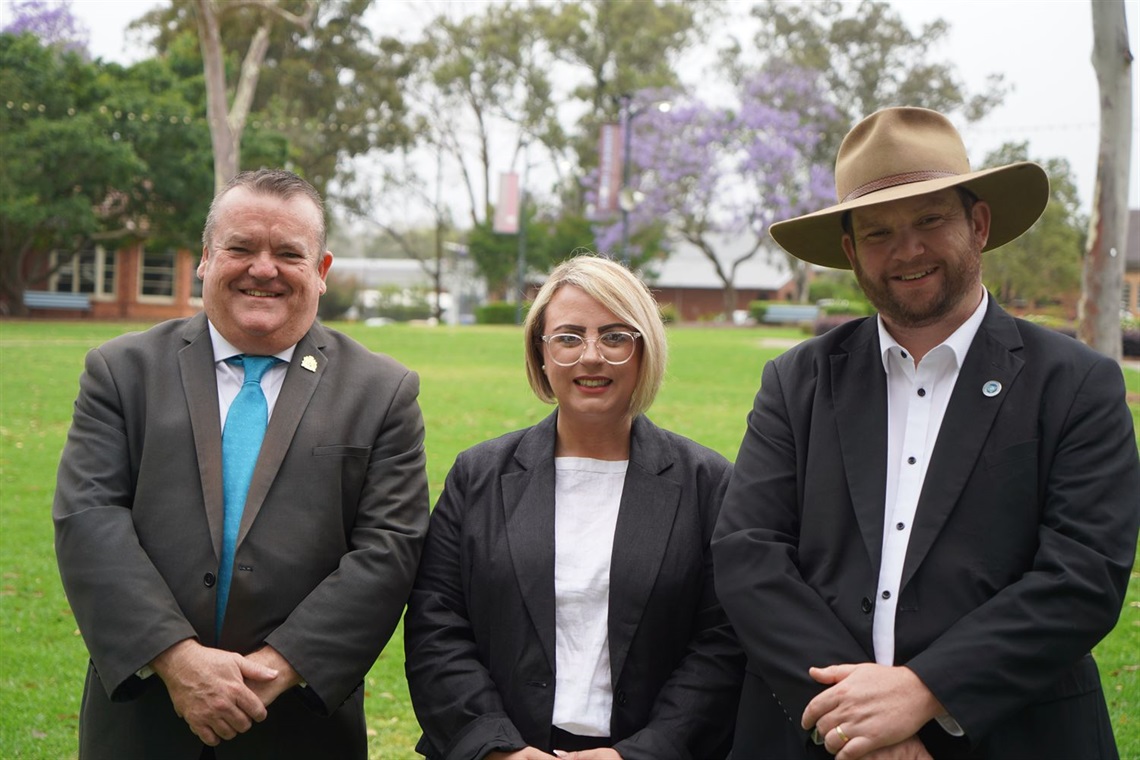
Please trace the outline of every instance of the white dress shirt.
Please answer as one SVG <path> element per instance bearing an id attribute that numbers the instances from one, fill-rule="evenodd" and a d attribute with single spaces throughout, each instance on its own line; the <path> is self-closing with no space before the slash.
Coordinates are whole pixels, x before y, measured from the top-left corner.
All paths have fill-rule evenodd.
<path id="1" fill-rule="evenodd" d="M 887 375 L 888 397 L 887 470 L 882 552 L 873 620 L 873 640 L 876 663 L 889 666 L 895 664 L 895 622 L 904 562 L 924 481 L 948 403 L 967 353 L 985 315 L 989 294 L 984 293 L 980 303 L 970 317 L 942 343 L 927 353 L 916 366 L 913 357 L 890 335 L 879 316 L 878 326 L 883 365 Z M 960 734 L 961 730 L 953 720 L 940 718 L 939 722 L 952 734 Z"/>
<path id="2" fill-rule="evenodd" d="M 611 560 L 615 530 L 628 461 L 611 461 L 574 457 L 557 457 L 555 487 L 555 546 L 556 680 L 552 724 L 565 731 L 582 736 L 609 736 L 613 697 L 608 635 L 608 616 Z"/>

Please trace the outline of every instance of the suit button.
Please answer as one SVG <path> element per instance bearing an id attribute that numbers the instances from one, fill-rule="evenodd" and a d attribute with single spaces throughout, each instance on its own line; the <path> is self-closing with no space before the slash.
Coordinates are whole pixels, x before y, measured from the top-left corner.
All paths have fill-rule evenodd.
<path id="1" fill-rule="evenodd" d="M 617 703 L 624 706 L 627 702 L 627 698 L 626 694 L 623 690 L 619 690 L 615 696 Z"/>
<path id="2" fill-rule="evenodd" d="M 203 576 L 203 581 L 204 585 L 208 588 L 212 588 L 216 582 L 216 576 L 212 573 L 208 572 Z"/>
<path id="3" fill-rule="evenodd" d="M 864 613 L 870 613 L 872 610 L 872 603 L 870 599 L 866 597 L 864 597 L 861 602 L 861 608 Z"/>

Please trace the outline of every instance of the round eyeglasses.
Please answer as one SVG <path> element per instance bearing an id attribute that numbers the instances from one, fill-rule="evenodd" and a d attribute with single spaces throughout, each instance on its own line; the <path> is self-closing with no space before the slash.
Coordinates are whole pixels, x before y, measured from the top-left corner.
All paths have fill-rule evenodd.
<path id="1" fill-rule="evenodd" d="M 593 343 L 598 354 L 606 363 L 613 365 L 622 365 L 629 361 L 633 355 L 637 339 L 641 337 L 641 333 L 618 331 L 612 331 L 601 334 L 596 338 L 588 339 L 578 334 L 568 333 L 541 336 L 549 350 L 551 360 L 559 366 L 568 367 L 577 364 L 585 355 L 587 345 Z"/>

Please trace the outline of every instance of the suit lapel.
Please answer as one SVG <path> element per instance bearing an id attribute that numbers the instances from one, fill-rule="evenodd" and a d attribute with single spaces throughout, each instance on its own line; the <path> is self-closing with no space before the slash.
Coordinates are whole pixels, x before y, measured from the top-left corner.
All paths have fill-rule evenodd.
<path id="1" fill-rule="evenodd" d="M 287 452 L 294 440 L 298 426 L 329 363 L 321 348 L 327 344 L 323 328 L 316 323 L 298 343 L 275 405 L 258 458 L 247 496 L 237 540 L 239 546 L 247 534 L 263 504 L 270 488 L 274 482 Z"/>
<path id="2" fill-rule="evenodd" d="M 224 508 L 221 453 L 221 432 L 217 382 L 212 343 L 204 314 L 199 314 L 188 322 L 183 332 L 187 345 L 177 352 L 182 385 L 188 408 L 206 514 L 215 556 L 220 556 L 223 526 Z"/>
<path id="3" fill-rule="evenodd" d="M 973 471 L 998 413 L 1024 363 L 1013 351 L 1021 347 L 1020 335 L 1012 318 L 998 307 L 991 296 L 985 318 L 968 351 L 947 407 L 924 481 L 917 509 L 913 532 L 908 545 L 900 588 L 904 588 L 925 557 L 949 516 Z M 999 382 L 1001 391 L 989 397 L 982 388 L 991 381 Z"/>
<path id="4" fill-rule="evenodd" d="M 664 560 L 681 494 L 680 485 L 660 476 L 673 465 L 672 453 L 662 433 L 645 417 L 637 417 L 633 424 L 629 468 L 625 478 L 613 544 L 610 573 L 609 616 L 609 641 L 612 684 L 617 685 L 628 652 Z"/>
<path id="5" fill-rule="evenodd" d="M 887 389 L 878 338 L 877 320 L 869 317 L 841 346 L 843 352 L 831 355 L 831 388 L 841 452 L 848 486 L 860 532 L 876 573 L 880 565 L 886 490 L 887 407 Z"/>
<path id="6" fill-rule="evenodd" d="M 554 490 L 555 486 L 554 449 L 557 411 L 525 433 L 514 455 L 522 470 L 501 475 L 504 514 L 509 550 L 524 602 L 553 673 L 555 667 L 555 603 L 554 580 L 555 536 Z"/>

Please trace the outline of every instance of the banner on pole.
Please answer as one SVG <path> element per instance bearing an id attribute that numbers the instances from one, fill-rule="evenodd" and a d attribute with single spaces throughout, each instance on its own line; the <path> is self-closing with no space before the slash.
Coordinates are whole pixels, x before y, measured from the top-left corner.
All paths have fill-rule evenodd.
<path id="1" fill-rule="evenodd" d="M 622 168 L 623 164 L 622 133 L 620 124 L 604 124 L 601 128 L 599 148 L 599 174 L 598 197 L 596 216 L 607 217 L 619 211 L 619 196 L 622 185 Z"/>
<path id="2" fill-rule="evenodd" d="M 519 230 L 520 205 L 519 178 L 518 174 L 514 172 L 500 173 L 499 198 L 494 217 L 493 232 L 503 234 L 517 234 Z"/>

